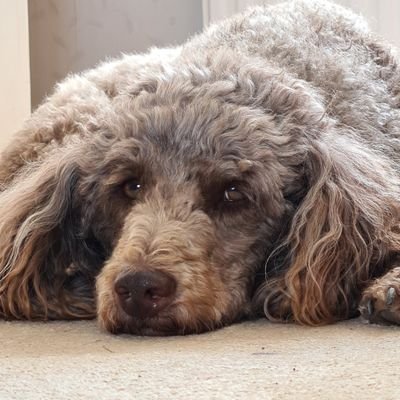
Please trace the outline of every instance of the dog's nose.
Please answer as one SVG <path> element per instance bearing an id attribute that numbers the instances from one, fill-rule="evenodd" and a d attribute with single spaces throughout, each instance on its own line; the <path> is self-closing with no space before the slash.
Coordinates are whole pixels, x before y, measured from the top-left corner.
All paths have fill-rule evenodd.
<path id="1" fill-rule="evenodd" d="M 166 273 L 158 271 L 139 271 L 141 272 L 128 273 L 121 276 L 116 280 L 114 288 L 119 300 L 122 309 L 129 315 L 136 318 L 143 319 L 156 316 L 159 312 L 167 307 L 173 301 L 176 290 L 176 280 L 170 275 Z"/>

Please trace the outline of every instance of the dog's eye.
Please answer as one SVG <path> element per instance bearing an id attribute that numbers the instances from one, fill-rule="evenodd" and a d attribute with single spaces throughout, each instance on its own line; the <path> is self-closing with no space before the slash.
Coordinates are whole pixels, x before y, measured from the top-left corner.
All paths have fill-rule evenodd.
<path id="1" fill-rule="evenodd" d="M 227 188 L 224 193 L 224 201 L 227 202 L 235 202 L 243 200 L 245 198 L 244 194 L 239 191 L 236 186 L 231 186 Z"/>
<path id="2" fill-rule="evenodd" d="M 123 187 L 124 193 L 130 198 L 134 199 L 137 197 L 138 193 L 142 188 L 142 187 L 141 183 L 137 180 L 133 180 L 126 182 Z"/>

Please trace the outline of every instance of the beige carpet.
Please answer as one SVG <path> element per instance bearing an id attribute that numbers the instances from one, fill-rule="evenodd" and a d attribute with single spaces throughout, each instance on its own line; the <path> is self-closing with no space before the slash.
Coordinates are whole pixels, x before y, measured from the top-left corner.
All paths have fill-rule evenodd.
<path id="1" fill-rule="evenodd" d="M 183 337 L 153 338 L 126 336 L 114 336 L 100 332 L 94 322 L 58 323 L 40 323 L 0 322 L 0 399 L 69 399 L 186 399 L 358 399 L 400 399 L 400 328 L 368 325 L 356 320 L 327 327 L 309 328 L 290 325 L 277 325 L 262 321 L 245 323 L 207 334 Z"/>

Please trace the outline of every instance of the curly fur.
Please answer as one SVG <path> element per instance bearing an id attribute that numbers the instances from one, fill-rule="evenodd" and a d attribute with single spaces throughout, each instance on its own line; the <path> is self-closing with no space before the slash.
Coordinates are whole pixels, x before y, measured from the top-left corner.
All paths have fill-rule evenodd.
<path id="1" fill-rule="evenodd" d="M 393 49 L 370 33 L 363 19 L 329 2 L 299 0 L 270 7 L 258 7 L 211 27 L 182 46 L 168 49 L 153 49 L 146 55 L 129 55 L 66 79 L 34 113 L 1 156 L 0 164 L 0 316 L 13 319 L 92 318 L 97 314 L 101 325 L 110 331 L 146 334 L 190 333 L 213 329 L 250 316 L 266 315 L 269 319 L 317 325 L 355 316 L 364 292 L 369 294 L 379 278 L 399 270 L 397 261 L 400 244 L 399 208 L 400 182 L 400 72 Z M 114 284 L 122 274 L 148 270 L 164 272 L 178 283 L 175 298 L 165 311 L 145 319 L 129 315 L 120 307 Z M 123 186 L 134 178 L 143 186 L 135 199 L 126 197 Z M 224 202 L 224 191 L 233 186 L 244 195 L 240 202 Z M 392 283 L 399 291 L 397 274 Z"/>

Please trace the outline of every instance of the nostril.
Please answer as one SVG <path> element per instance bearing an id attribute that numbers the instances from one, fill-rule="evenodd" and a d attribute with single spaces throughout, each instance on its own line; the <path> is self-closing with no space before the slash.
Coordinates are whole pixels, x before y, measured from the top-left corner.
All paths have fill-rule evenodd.
<path id="1" fill-rule="evenodd" d="M 144 296 L 151 300 L 156 301 L 157 301 L 163 296 L 156 294 L 157 289 L 151 288 L 147 290 L 146 291 L 144 295 Z"/>
<path id="2" fill-rule="evenodd" d="M 145 299 L 147 299 L 153 301 L 159 301 L 157 300 L 161 298 L 157 294 L 156 295 L 153 289 L 149 289 L 145 291 L 144 295 Z"/>
<path id="3" fill-rule="evenodd" d="M 173 301 L 176 290 L 176 280 L 170 275 L 160 271 L 140 271 L 135 273 L 128 273 L 121 276 L 117 279 L 114 285 L 115 294 L 117 294 L 120 305 L 126 313 L 134 317 L 141 319 L 154 316 L 164 309 Z"/>
<path id="4" fill-rule="evenodd" d="M 146 297 L 153 299 L 158 299 L 168 297 L 172 294 L 175 293 L 176 287 L 175 281 L 173 280 L 169 281 L 168 279 L 162 278 L 160 281 L 156 282 L 150 283 L 150 287 L 146 289 L 145 294 Z"/>
<path id="5" fill-rule="evenodd" d="M 115 292 L 120 296 L 126 297 L 130 296 L 130 292 L 129 288 L 123 285 L 116 283 L 115 286 Z"/>

